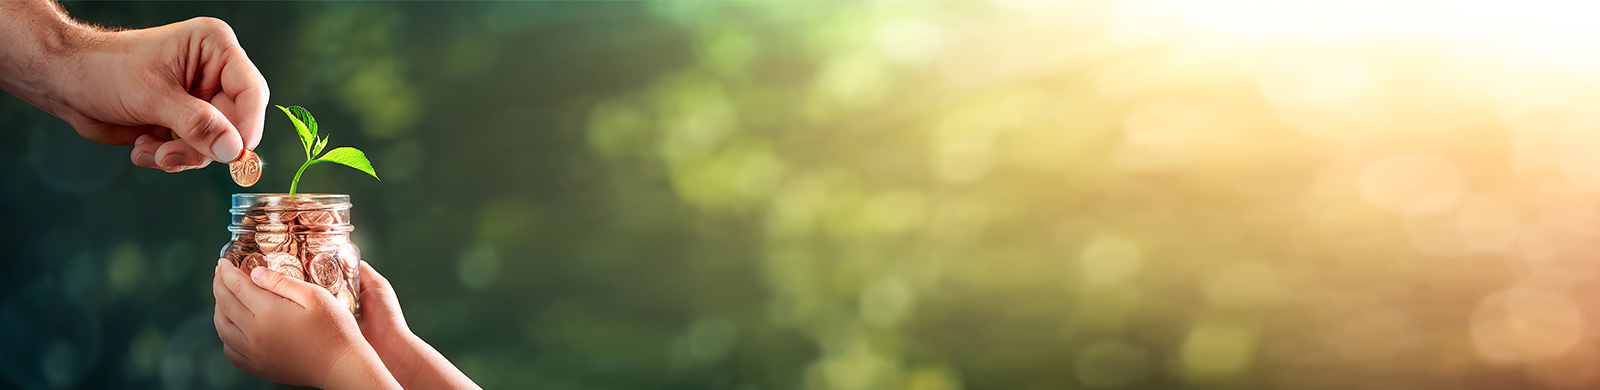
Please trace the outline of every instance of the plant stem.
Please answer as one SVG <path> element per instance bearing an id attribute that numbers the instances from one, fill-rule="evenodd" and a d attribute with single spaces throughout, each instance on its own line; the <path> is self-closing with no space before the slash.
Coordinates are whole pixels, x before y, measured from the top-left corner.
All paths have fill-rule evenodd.
<path id="1" fill-rule="evenodd" d="M 320 160 L 308 160 L 299 168 L 295 175 L 291 184 L 291 189 L 289 193 L 289 197 L 293 198 L 296 193 L 297 185 L 300 178 L 305 169 L 314 163 L 321 162 Z"/>

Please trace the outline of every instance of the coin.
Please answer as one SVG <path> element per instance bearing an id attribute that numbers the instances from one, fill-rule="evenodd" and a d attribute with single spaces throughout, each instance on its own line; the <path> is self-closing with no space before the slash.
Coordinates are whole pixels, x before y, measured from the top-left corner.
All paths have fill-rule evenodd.
<path id="1" fill-rule="evenodd" d="M 332 256 L 328 254 L 316 254 L 311 260 L 308 268 L 310 272 L 310 276 L 313 282 L 324 287 L 332 287 L 343 278 L 343 272 L 337 260 Z"/>
<path id="2" fill-rule="evenodd" d="M 238 267 L 247 273 L 251 272 L 255 267 L 266 266 L 265 256 L 260 253 L 251 253 L 244 256 Z"/>
<path id="3" fill-rule="evenodd" d="M 336 298 L 343 302 L 352 313 L 356 312 L 357 304 L 355 298 L 355 294 L 345 287 L 340 287 L 334 294 Z"/>
<path id="4" fill-rule="evenodd" d="M 340 237 L 331 234 L 314 232 L 305 234 L 304 249 L 311 253 L 324 253 L 335 252 L 340 249 Z"/>
<path id="5" fill-rule="evenodd" d="M 340 243 L 338 254 L 339 258 L 349 261 L 351 266 L 357 265 L 361 256 L 359 248 L 353 243 L 348 241 L 345 241 Z"/>
<path id="6" fill-rule="evenodd" d="M 262 163 L 256 153 L 251 150 L 245 149 L 236 161 L 229 163 L 229 169 L 233 180 L 241 187 L 250 187 L 257 183 L 261 176 L 262 172 Z"/>
<path id="7" fill-rule="evenodd" d="M 299 213 L 299 219 L 302 224 L 309 225 L 326 225 L 334 223 L 335 219 L 333 212 L 329 211 L 307 211 Z"/>
<path id="8" fill-rule="evenodd" d="M 300 243 L 294 240 L 290 240 L 275 248 L 274 252 L 285 253 L 293 255 L 298 255 L 300 250 Z"/>
<path id="9" fill-rule="evenodd" d="M 227 260 L 232 266 L 238 267 L 243 259 L 244 254 L 232 248 L 228 248 L 230 249 L 223 252 L 223 259 Z"/>
<path id="10" fill-rule="evenodd" d="M 282 245 L 289 241 L 289 234 L 276 232 L 260 232 L 255 234 L 255 242 L 263 252 L 274 252 Z"/>
<path id="11" fill-rule="evenodd" d="M 260 253 L 261 251 L 258 245 L 253 243 L 253 241 L 239 241 L 241 242 L 236 242 L 230 247 L 230 251 L 236 252 L 242 255 L 250 253 Z"/>
<path id="12" fill-rule="evenodd" d="M 299 265 L 299 259 L 292 254 L 284 253 L 269 253 L 264 255 L 264 258 L 268 267 L 276 267 L 282 265 Z"/>
<path id="13" fill-rule="evenodd" d="M 288 225 L 281 224 L 277 223 L 269 223 L 265 224 L 255 225 L 255 231 L 260 232 L 275 232 L 273 233 L 285 232 L 289 230 Z"/>
<path id="14" fill-rule="evenodd" d="M 352 243 L 347 242 L 342 244 L 336 257 L 340 260 L 341 266 L 347 278 L 353 278 L 359 273 L 360 253 L 358 248 Z"/>
<path id="15" fill-rule="evenodd" d="M 289 277 L 300 280 L 305 280 L 305 276 L 300 259 L 289 253 L 270 253 L 265 256 L 266 265 L 269 269 L 280 272 Z"/>

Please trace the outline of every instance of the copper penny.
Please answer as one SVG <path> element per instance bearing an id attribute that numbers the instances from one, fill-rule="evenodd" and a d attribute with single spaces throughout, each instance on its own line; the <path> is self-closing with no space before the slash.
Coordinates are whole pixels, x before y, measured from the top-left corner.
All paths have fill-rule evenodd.
<path id="1" fill-rule="evenodd" d="M 266 224 L 255 225 L 255 232 L 271 232 L 276 233 L 287 232 L 289 229 L 288 225 L 276 223 L 270 223 Z"/>
<path id="2" fill-rule="evenodd" d="M 336 252 L 341 249 L 340 246 L 339 238 L 331 234 L 314 232 L 305 234 L 304 249 L 309 252 L 315 254 Z"/>
<path id="3" fill-rule="evenodd" d="M 228 254 L 237 254 L 241 256 L 248 253 L 260 251 L 251 241 L 241 241 L 230 242 L 228 246 L 224 251 Z M 236 260 L 234 264 L 239 264 Z"/>
<path id="4" fill-rule="evenodd" d="M 266 265 L 265 256 L 260 253 L 251 253 L 244 256 L 239 265 L 239 268 L 247 273 L 251 272 L 254 268 Z"/>
<path id="5" fill-rule="evenodd" d="M 240 265 L 244 255 L 243 253 L 231 249 L 223 253 L 223 259 L 228 261 L 232 265 L 236 267 Z"/>
<path id="6" fill-rule="evenodd" d="M 326 225 L 334 223 L 335 219 L 333 212 L 329 211 L 306 211 L 299 214 L 300 222 L 306 225 Z"/>
<path id="7" fill-rule="evenodd" d="M 361 260 L 359 251 L 352 243 L 341 247 L 338 257 L 341 263 L 341 267 L 345 273 L 345 277 L 353 281 L 357 280 Z"/>
<path id="8" fill-rule="evenodd" d="M 312 257 L 309 267 L 310 275 L 313 282 L 326 288 L 333 287 L 344 276 L 337 259 L 327 254 L 318 254 Z"/>
<path id="9" fill-rule="evenodd" d="M 291 254 L 278 252 L 280 253 L 268 253 L 263 256 L 268 267 L 290 266 L 288 265 L 298 266 L 300 262 L 298 258 Z"/>
<path id="10" fill-rule="evenodd" d="M 340 244 L 340 247 L 338 253 L 338 257 L 350 263 L 349 265 L 354 266 L 358 264 L 361 257 L 358 247 L 352 243 L 347 241 Z"/>
<path id="11" fill-rule="evenodd" d="M 241 152 L 240 158 L 236 161 L 229 163 L 229 169 L 233 180 L 241 187 L 250 187 L 257 183 L 261 176 L 262 172 L 262 163 L 257 154 L 250 150 L 246 149 Z"/>
<path id="12" fill-rule="evenodd" d="M 275 252 L 285 253 L 293 255 L 298 256 L 300 252 L 300 242 L 293 240 L 291 240 L 279 246 L 275 249 Z"/>
<path id="13" fill-rule="evenodd" d="M 287 253 L 279 253 L 270 253 L 265 256 L 266 265 L 269 269 L 280 272 L 289 277 L 299 280 L 306 280 L 302 264 L 299 258 Z"/>
<path id="14" fill-rule="evenodd" d="M 274 252 L 281 246 L 289 241 L 289 233 L 265 232 L 255 234 L 255 242 L 263 252 Z"/>
<path id="15" fill-rule="evenodd" d="M 350 312 L 355 313 L 357 308 L 357 302 L 355 298 L 355 294 L 348 288 L 341 286 L 334 294 L 335 298 L 343 302 L 347 307 Z"/>

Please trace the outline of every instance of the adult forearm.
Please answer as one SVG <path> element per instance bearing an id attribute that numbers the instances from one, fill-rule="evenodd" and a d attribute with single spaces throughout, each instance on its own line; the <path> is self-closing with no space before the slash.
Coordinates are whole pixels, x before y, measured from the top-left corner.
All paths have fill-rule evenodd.
<path id="1" fill-rule="evenodd" d="M 72 21 L 54 2 L 47 0 L 22 0 L 18 1 L 0 1 L 0 88 L 48 112 L 55 113 L 61 101 L 53 92 L 53 80 L 61 71 L 63 67 L 72 66 L 72 60 L 80 51 L 100 40 L 101 31 Z"/>

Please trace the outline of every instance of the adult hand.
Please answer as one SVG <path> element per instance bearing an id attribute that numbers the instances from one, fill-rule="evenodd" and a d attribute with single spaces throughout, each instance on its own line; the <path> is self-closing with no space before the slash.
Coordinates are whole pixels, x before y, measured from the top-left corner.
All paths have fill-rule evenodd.
<path id="1" fill-rule="evenodd" d="M 322 388 L 400 388 L 377 355 L 362 337 L 355 319 L 344 305 L 322 287 L 288 277 L 264 267 L 257 267 L 248 275 L 224 259 L 219 259 L 212 290 L 217 300 L 213 322 L 224 345 L 224 353 L 236 367 L 279 383 Z"/>
<path id="2" fill-rule="evenodd" d="M 240 46 L 229 25 L 215 18 L 197 18 L 154 28 L 122 31 L 105 31 L 74 23 L 49 1 L 37 0 L 7 4 L 0 12 L 0 70 L 0 87 L 37 107 L 68 122 L 83 137 L 106 144 L 135 146 L 129 155 L 135 165 L 173 172 L 203 167 L 212 161 L 229 162 L 237 160 L 243 149 L 253 149 L 260 141 L 269 92 L 266 82 Z"/>

